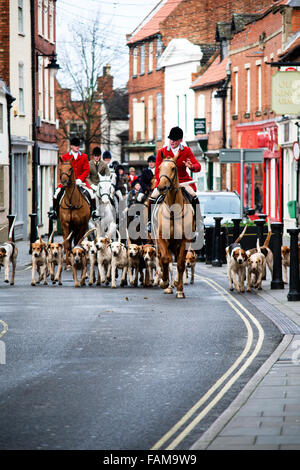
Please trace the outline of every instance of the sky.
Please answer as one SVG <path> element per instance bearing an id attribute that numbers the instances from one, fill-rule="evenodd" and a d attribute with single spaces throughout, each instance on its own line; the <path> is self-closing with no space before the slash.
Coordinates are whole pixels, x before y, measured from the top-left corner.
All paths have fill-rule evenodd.
<path id="1" fill-rule="evenodd" d="M 110 51 L 114 51 L 117 47 L 117 53 L 111 53 L 109 60 L 111 67 L 111 72 L 114 77 L 114 88 L 125 87 L 128 80 L 128 55 L 129 50 L 126 44 L 126 34 L 130 34 L 160 0 L 58 0 L 56 4 L 56 48 L 59 62 L 60 53 L 70 44 L 70 35 L 69 28 L 83 25 L 85 28 L 90 28 L 98 14 L 99 22 L 102 29 L 104 37 Z M 64 86 L 68 86 L 64 82 L 63 68 L 58 75 L 58 80 Z"/>

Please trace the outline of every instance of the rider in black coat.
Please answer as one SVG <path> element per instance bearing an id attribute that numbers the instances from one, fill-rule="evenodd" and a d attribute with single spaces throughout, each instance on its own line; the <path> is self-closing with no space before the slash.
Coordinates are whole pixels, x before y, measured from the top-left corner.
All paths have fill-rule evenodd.
<path id="1" fill-rule="evenodd" d="M 152 179 L 154 176 L 155 165 L 156 159 L 154 155 L 152 155 L 148 157 L 148 168 L 144 169 L 138 179 L 141 185 L 143 193 L 147 193 L 146 194 L 150 193 L 152 189 L 151 186 Z"/>

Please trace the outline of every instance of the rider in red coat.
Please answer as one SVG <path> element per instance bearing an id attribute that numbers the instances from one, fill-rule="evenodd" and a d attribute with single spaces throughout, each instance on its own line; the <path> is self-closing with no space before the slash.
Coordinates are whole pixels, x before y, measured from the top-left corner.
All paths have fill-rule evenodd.
<path id="1" fill-rule="evenodd" d="M 168 137 L 170 140 L 169 145 L 164 147 L 157 152 L 155 169 L 156 185 L 149 199 L 148 216 L 148 223 L 147 228 L 148 232 L 151 232 L 151 205 L 156 202 L 159 195 L 159 191 L 156 188 L 159 182 L 159 167 L 163 159 L 168 157 L 170 158 L 179 155 L 176 161 L 179 183 L 187 182 L 192 180 L 191 176 L 188 174 L 187 169 L 189 169 L 193 172 L 197 172 L 201 171 L 201 165 L 196 159 L 190 148 L 182 145 L 183 133 L 182 129 L 178 127 L 172 128 Z M 196 221 L 197 222 L 196 214 L 200 211 L 200 206 L 198 198 L 196 194 L 196 187 L 194 183 L 185 186 L 183 191 L 184 191 L 193 207 Z"/>
<path id="2" fill-rule="evenodd" d="M 76 137 L 71 139 L 70 146 L 71 150 L 67 153 L 62 156 L 62 160 L 65 161 L 71 160 L 73 157 L 72 165 L 76 182 L 76 184 L 80 186 L 89 193 L 90 197 L 91 207 L 92 212 L 91 214 L 93 219 L 97 219 L 96 210 L 96 202 L 94 193 L 86 179 L 90 172 L 88 156 L 86 154 L 79 152 L 80 143 L 80 139 Z M 53 209 L 48 213 L 48 217 L 52 219 L 57 219 L 58 215 L 59 205 L 61 198 L 64 192 L 63 187 L 60 183 L 53 197 Z"/>

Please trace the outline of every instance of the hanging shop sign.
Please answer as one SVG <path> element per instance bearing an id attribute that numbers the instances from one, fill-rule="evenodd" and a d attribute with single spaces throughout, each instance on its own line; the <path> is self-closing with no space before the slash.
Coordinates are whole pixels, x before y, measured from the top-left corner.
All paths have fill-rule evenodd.
<path id="1" fill-rule="evenodd" d="M 277 71 L 272 77 L 272 110 L 277 114 L 281 115 L 286 114 L 291 115 L 300 113 L 300 72 L 296 71 Z"/>

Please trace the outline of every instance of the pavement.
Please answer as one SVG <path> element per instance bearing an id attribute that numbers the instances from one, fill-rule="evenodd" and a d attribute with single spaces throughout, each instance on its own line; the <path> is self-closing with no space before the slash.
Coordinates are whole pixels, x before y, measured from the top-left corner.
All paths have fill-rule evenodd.
<path id="1" fill-rule="evenodd" d="M 263 314 L 268 316 L 275 324 L 282 334 L 282 340 L 277 348 L 261 367 L 231 404 L 201 437 L 194 444 L 190 450 L 300 450 L 300 301 L 287 301 L 287 295 L 290 287 L 286 285 L 284 289 L 271 289 L 270 278 L 267 274 L 267 280 L 263 281 L 263 290 L 254 295 L 251 301 Z M 19 250 L 18 261 L 18 268 L 30 265 L 29 241 L 18 241 L 17 245 Z M 216 267 L 199 262 L 202 276 L 206 271 L 209 277 L 226 275 L 228 266 Z"/>

